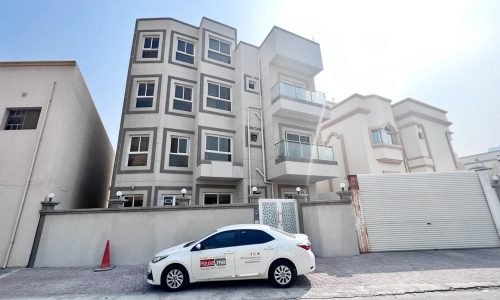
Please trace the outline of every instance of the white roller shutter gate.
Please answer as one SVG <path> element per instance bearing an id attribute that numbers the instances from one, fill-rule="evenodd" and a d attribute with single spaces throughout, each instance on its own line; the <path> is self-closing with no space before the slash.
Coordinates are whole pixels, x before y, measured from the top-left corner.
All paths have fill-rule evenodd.
<path id="1" fill-rule="evenodd" d="M 494 223 L 481 185 L 478 176 L 475 172 L 442 172 L 434 173 L 387 174 L 381 175 L 358 175 L 361 202 L 368 233 L 370 251 L 387 251 L 433 249 L 466 248 L 500 247 L 500 238 Z"/>

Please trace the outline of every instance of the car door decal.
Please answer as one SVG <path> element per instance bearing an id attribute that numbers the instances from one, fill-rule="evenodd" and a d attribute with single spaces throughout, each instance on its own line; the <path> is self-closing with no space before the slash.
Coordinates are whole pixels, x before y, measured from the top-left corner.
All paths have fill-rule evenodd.
<path id="1" fill-rule="evenodd" d="M 240 259 L 243 260 L 243 263 L 248 264 L 256 263 L 260 263 L 261 261 L 261 259 L 260 252 L 250 252 L 250 255 L 248 256 L 241 256 Z"/>
<path id="2" fill-rule="evenodd" d="M 226 267 L 226 257 L 216 257 L 214 258 L 200 258 L 200 266 L 201 270 L 211 270 L 215 269 L 224 268 Z"/>

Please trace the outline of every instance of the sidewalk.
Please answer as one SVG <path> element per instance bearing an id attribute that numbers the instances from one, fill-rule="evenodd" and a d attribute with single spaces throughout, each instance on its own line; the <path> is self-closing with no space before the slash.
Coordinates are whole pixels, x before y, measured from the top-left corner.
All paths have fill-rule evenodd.
<path id="1" fill-rule="evenodd" d="M 315 298 L 370 297 L 384 295 L 402 295 L 436 291 L 440 292 L 454 290 L 474 290 L 478 288 L 492 288 L 495 292 L 500 285 L 500 249 L 453 250 L 382 253 L 365 254 L 360 256 L 331 258 L 317 258 L 317 272 L 299 277 L 295 286 L 288 289 L 276 289 L 268 285 L 266 281 L 242 281 L 201 283 L 191 286 L 188 290 L 176 293 L 168 293 L 159 288 L 148 286 L 144 279 L 146 270 L 146 266 L 120 266 L 108 272 L 93 272 L 91 268 L 57 268 L 17 269 L 0 277 L 0 297 L 6 298 L 21 297 L 38 297 L 42 296 L 61 299 L 67 299 L 69 295 L 75 296 L 79 295 L 84 299 L 133 299 L 137 298 L 158 299 L 172 298 L 179 299 L 235 298 L 240 299 Z"/>

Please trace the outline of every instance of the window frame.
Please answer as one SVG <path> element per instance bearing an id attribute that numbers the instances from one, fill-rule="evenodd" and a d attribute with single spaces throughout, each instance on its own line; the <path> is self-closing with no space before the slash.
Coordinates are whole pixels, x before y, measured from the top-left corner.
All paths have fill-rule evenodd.
<path id="1" fill-rule="evenodd" d="M 146 134 L 134 134 L 129 136 L 129 142 L 127 156 L 127 160 L 126 167 L 130 168 L 137 167 L 146 167 L 148 164 L 150 146 L 149 143 L 151 143 L 151 136 Z M 136 155 L 141 154 L 145 154 L 146 156 L 145 165 L 129 165 L 130 157 L 131 154 Z M 139 138 L 138 151 L 133 151 L 131 150 L 132 144 L 132 139 L 135 138 Z M 144 138 L 146 137 L 148 138 L 147 149 L 146 151 L 141 151 L 142 139 L 143 138 Z"/>
<path id="2" fill-rule="evenodd" d="M 223 63 L 229 65 L 231 65 L 232 61 L 232 42 L 228 42 L 227 40 L 209 34 L 208 37 L 207 54 L 207 58 L 211 60 Z M 210 52 L 227 57 L 228 58 L 228 62 L 214 58 L 209 57 Z M 221 43 L 228 45 L 229 49 L 229 54 L 225 53 L 221 51 Z M 210 47 L 210 40 L 214 40 L 218 42 L 218 49 L 214 49 Z"/>
<path id="3" fill-rule="evenodd" d="M 185 136 L 174 135 L 170 135 L 170 143 L 169 152 L 168 167 L 175 168 L 189 168 L 190 166 L 190 138 Z M 175 155 L 186 156 L 188 161 L 188 162 L 187 166 L 174 166 L 170 165 L 170 157 L 171 155 Z M 177 139 L 177 151 L 179 151 L 180 145 L 179 140 L 181 139 L 186 140 L 186 153 L 176 152 L 172 152 L 172 143 L 173 139 Z"/>
<path id="4" fill-rule="evenodd" d="M 176 45 L 175 50 L 173 54 L 173 59 L 177 62 L 189 65 L 195 65 L 196 53 L 196 46 L 194 42 L 184 38 L 177 36 L 176 39 Z M 193 58 L 193 62 L 192 63 L 183 61 L 177 59 L 177 53 L 179 53 L 183 55 L 189 56 Z M 193 47 L 193 54 L 189 54 L 187 51 L 187 44 L 191 44 Z M 184 48 L 184 52 L 179 50 L 179 41 L 186 43 L 185 47 Z"/>
<path id="5" fill-rule="evenodd" d="M 299 143 L 302 144 L 306 144 L 311 145 L 311 143 L 312 135 L 298 132 L 290 131 L 286 131 L 285 134 L 285 140 L 291 142 Z M 289 139 L 288 136 L 289 134 L 296 135 L 299 137 L 298 141 Z M 302 141 L 302 137 L 306 138 L 307 137 L 308 142 L 304 142 Z"/>
<path id="6" fill-rule="evenodd" d="M 138 80 L 136 83 L 135 104 L 133 108 L 134 110 L 149 109 L 154 108 L 155 100 L 156 86 L 156 82 L 153 80 Z M 137 102 L 138 104 L 139 99 L 145 99 L 147 98 L 151 98 L 151 106 L 139 107 L 137 107 Z M 146 86 L 144 91 L 145 95 L 139 95 L 140 88 L 141 84 L 145 84 Z M 150 85 L 153 85 L 153 91 L 151 96 L 148 96 L 148 90 Z"/>
<path id="7" fill-rule="evenodd" d="M 203 192 L 203 205 L 209 205 L 207 206 L 214 205 L 225 205 L 232 204 L 233 202 L 233 193 L 229 192 Z M 216 195 L 217 197 L 217 203 L 213 204 L 206 204 L 205 201 L 205 196 L 207 195 Z M 228 204 L 220 204 L 220 195 L 229 195 L 229 198 L 230 200 Z"/>
<path id="8" fill-rule="evenodd" d="M 2 129 L 7 131 L 14 130 L 36 130 L 38 126 L 38 123 L 40 119 L 41 112 L 41 108 L 6 108 L 5 119 Z M 36 122 L 33 122 L 33 124 L 26 124 L 27 117 L 32 113 L 35 114 L 36 112 Z M 22 121 L 19 123 L 9 123 L 9 119 L 10 120 L 16 118 L 22 118 Z M 27 125 L 34 125 L 34 127 L 26 128 Z M 11 115 L 14 113 L 21 113 L 21 115 Z M 34 116 L 29 116 L 32 117 Z"/>
<path id="9" fill-rule="evenodd" d="M 397 145 L 395 133 L 389 128 L 387 127 L 382 127 L 384 128 L 379 128 L 371 129 L 370 132 L 370 139 L 372 144 L 375 145 Z M 376 135 L 378 139 L 378 141 L 374 141 L 374 135 Z"/>
<path id="10" fill-rule="evenodd" d="M 124 207 L 132 207 L 130 208 L 139 207 L 144 207 L 144 198 L 145 198 L 143 194 L 128 194 L 123 196 L 123 199 L 128 201 L 129 200 L 125 198 L 133 197 L 132 201 L 131 206 L 125 206 L 125 202 L 124 204 Z M 138 196 L 142 197 L 142 205 L 140 206 L 136 206 L 134 205 L 136 200 L 135 197 L 140 197 Z"/>
<path id="11" fill-rule="evenodd" d="M 194 87 L 190 85 L 173 82 L 173 87 L 172 106 L 172 110 L 186 113 L 187 112 L 192 113 L 193 111 L 193 107 L 194 103 L 193 102 L 194 91 Z M 188 110 L 190 111 L 175 108 L 175 101 L 179 101 L 189 103 L 191 106 L 191 110 Z M 183 91 L 182 93 L 184 98 L 180 98 L 176 97 L 176 92 L 177 86 L 182 87 Z M 191 100 L 189 100 L 185 99 L 185 90 L 190 88 L 191 92 Z"/>
<path id="12" fill-rule="evenodd" d="M 207 152 L 211 153 L 229 155 L 231 160 L 225 161 L 222 162 L 232 162 L 233 156 L 233 146 L 232 137 L 225 136 L 208 133 L 206 134 L 205 135 L 205 145 L 204 149 L 205 153 L 205 160 L 210 160 L 206 158 L 206 154 Z M 209 136 L 214 137 L 218 139 L 218 150 L 213 150 L 207 149 L 208 144 L 207 140 Z M 221 138 L 229 140 L 229 152 L 220 151 L 220 140 Z M 213 160 L 216 161 L 220 161 L 218 160 Z"/>
<path id="13" fill-rule="evenodd" d="M 232 87 L 224 84 L 219 83 L 214 81 L 208 80 L 207 83 L 207 87 L 206 102 L 205 104 L 207 109 L 227 112 L 231 112 L 233 111 L 232 94 Z M 208 105 L 209 99 L 210 98 L 211 98 L 216 101 L 222 101 L 229 104 L 230 109 L 228 110 L 210 106 Z M 210 83 L 211 85 L 215 85 L 217 86 L 218 96 L 214 96 L 209 94 L 209 87 Z M 226 88 L 229 90 L 229 99 L 227 99 L 221 98 L 221 87 Z"/>
<path id="14" fill-rule="evenodd" d="M 143 60 L 156 60 L 160 57 L 160 53 L 161 45 L 160 46 L 161 40 L 161 35 L 159 34 L 144 34 L 142 37 L 142 43 L 140 57 Z M 153 51 L 157 50 L 156 57 L 144 57 L 144 51 Z M 145 47 L 146 39 L 149 39 L 147 38 L 151 38 L 151 42 L 149 47 Z M 158 39 L 158 44 L 157 48 L 153 48 L 154 39 Z"/>

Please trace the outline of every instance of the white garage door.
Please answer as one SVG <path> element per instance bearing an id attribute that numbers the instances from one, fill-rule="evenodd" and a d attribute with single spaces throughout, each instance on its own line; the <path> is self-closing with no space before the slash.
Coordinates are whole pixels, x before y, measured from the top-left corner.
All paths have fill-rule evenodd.
<path id="1" fill-rule="evenodd" d="M 443 172 L 436 173 L 387 174 L 381 175 L 358 175 L 361 201 L 366 224 L 371 251 L 385 251 L 460 248 L 500 247 L 500 240 L 477 174 L 473 172 Z"/>

